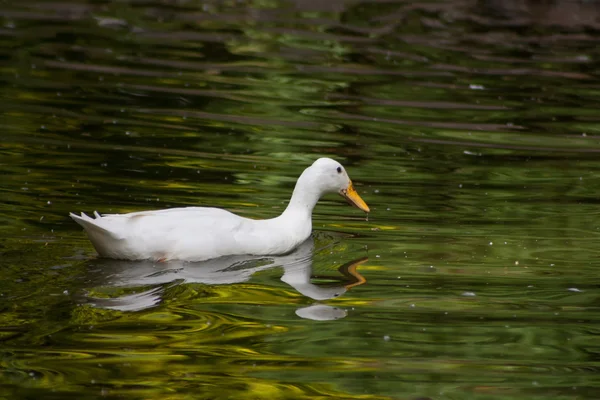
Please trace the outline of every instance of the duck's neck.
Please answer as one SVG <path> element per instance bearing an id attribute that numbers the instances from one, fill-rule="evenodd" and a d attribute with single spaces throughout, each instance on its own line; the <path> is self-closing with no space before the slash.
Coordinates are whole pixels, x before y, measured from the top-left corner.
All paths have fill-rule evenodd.
<path id="1" fill-rule="evenodd" d="M 308 169 L 307 168 L 299 178 L 296 184 L 291 198 L 287 207 L 281 216 L 283 217 L 308 218 L 310 219 L 313 209 L 320 198 L 322 194 L 318 189 L 319 185 L 314 181 L 315 179 L 311 174 L 307 173 Z"/>

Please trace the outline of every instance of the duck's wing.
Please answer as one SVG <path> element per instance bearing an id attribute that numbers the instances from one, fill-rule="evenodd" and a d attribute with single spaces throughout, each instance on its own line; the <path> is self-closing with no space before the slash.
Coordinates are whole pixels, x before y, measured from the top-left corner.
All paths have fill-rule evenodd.
<path id="1" fill-rule="evenodd" d="M 71 217 L 87 231 L 109 236 L 114 239 L 124 239 L 132 236 L 154 231 L 167 232 L 178 230 L 182 232 L 195 226 L 199 228 L 215 225 L 223 226 L 223 228 L 239 223 L 240 217 L 225 210 L 217 208 L 193 207 L 186 207 L 152 211 L 145 211 L 122 214 L 107 214 L 101 215 L 94 210 L 94 218 L 82 213 L 78 215 L 70 213 Z"/>
<path id="2" fill-rule="evenodd" d="M 203 216 L 221 214 L 221 215 L 228 214 L 235 215 L 227 211 L 219 208 L 207 207 L 178 207 L 180 208 L 175 208 L 156 210 L 134 212 L 123 214 L 102 214 L 102 218 L 136 219 L 141 217 L 152 216 L 167 216 L 172 218 L 185 217 L 192 215 L 199 216 Z M 101 216 L 95 212 L 95 217 Z"/>
<path id="3" fill-rule="evenodd" d="M 100 215 L 95 212 L 95 219 L 84 214 L 80 216 L 70 214 L 74 220 L 83 226 L 99 254 L 106 257 L 124 259 L 176 259 L 199 260 L 217 257 L 235 252 L 239 246 L 235 237 L 236 232 L 242 231 L 249 220 L 218 208 L 189 207 L 154 211 L 147 211 L 124 214 L 116 214 Z"/>

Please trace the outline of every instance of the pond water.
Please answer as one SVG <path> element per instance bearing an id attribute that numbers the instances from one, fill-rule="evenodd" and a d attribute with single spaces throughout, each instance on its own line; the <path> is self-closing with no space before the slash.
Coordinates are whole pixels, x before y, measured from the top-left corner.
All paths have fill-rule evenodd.
<path id="1" fill-rule="evenodd" d="M 598 399 L 600 394 L 600 112 L 600 8 L 597 2 L 387 1 L 88 1 L 24 1 L 0 5 L 1 200 L 0 205 L 0 399 L 93 399 Z M 335 195 L 326 196 L 314 210 L 314 238 L 291 254 L 279 257 L 240 257 L 194 264 L 99 260 L 82 229 L 68 217 L 69 211 L 111 213 L 185 206 L 219 206 L 251 218 L 270 218 L 283 211 L 300 171 L 323 155 L 342 161 L 371 210 L 368 218 Z"/>

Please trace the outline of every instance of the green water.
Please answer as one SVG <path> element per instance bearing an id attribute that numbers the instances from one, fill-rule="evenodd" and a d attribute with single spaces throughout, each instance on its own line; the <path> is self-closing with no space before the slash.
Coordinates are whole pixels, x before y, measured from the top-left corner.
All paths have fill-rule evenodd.
<path id="1" fill-rule="evenodd" d="M 600 395 L 600 197 L 600 33 L 598 4 L 584 1 L 524 2 L 514 9 L 509 2 L 253 1 L 37 2 L 28 1 L 0 3 L 0 399 L 34 399 L 598 399 Z M 323 199 L 313 213 L 314 240 L 285 257 L 217 260 L 196 265 L 132 263 L 97 259 L 83 231 L 67 216 L 69 211 L 110 213 L 193 205 L 219 206 L 248 217 L 269 218 L 283 211 L 300 171 L 321 155 L 342 161 L 372 211 L 368 217 L 333 194 Z"/>

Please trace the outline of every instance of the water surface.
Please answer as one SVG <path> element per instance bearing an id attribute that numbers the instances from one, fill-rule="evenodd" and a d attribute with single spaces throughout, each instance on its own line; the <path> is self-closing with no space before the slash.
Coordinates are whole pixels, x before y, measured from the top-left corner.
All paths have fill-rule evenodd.
<path id="1" fill-rule="evenodd" d="M 2 201 L 0 205 L 0 384 L 5 398 L 250 399 L 597 399 L 600 388 L 598 275 L 600 228 L 598 205 L 600 157 L 599 7 L 595 2 L 574 1 L 509 3 L 486 1 L 407 2 L 305 1 L 151 2 L 7 2 L 0 9 L 0 76 Z M 165 265 L 98 260 L 83 231 L 66 215 L 71 211 L 114 213 L 183 206 L 219 206 L 251 218 L 269 218 L 283 211 L 300 171 L 322 155 L 342 161 L 372 211 L 368 217 L 332 194 L 321 201 L 314 212 L 315 238 L 294 253 L 280 258 L 241 258 L 194 265 L 175 263 Z"/>

